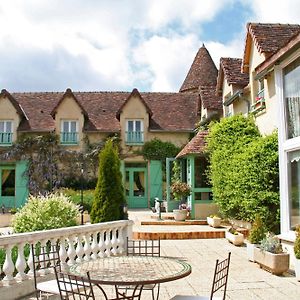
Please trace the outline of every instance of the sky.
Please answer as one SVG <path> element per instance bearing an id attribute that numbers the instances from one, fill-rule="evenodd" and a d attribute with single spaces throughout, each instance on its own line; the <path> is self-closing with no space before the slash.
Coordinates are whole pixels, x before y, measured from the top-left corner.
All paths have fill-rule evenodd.
<path id="1" fill-rule="evenodd" d="M 300 24 L 300 0 L 121 0 L 0 0 L 0 89 L 4 88 L 11 92 L 65 91 L 67 87 L 75 91 L 131 91 L 134 87 L 143 92 L 177 92 L 183 82 L 199 48 L 205 44 L 218 69 L 220 57 L 242 57 L 247 22 Z"/>

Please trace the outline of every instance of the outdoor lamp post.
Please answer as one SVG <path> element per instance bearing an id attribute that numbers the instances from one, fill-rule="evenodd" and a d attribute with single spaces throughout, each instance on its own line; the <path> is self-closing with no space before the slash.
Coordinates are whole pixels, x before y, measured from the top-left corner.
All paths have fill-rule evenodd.
<path id="1" fill-rule="evenodd" d="M 81 225 L 85 224 L 84 223 L 84 216 L 83 201 L 83 165 L 82 163 L 81 170 L 81 199 L 80 204 L 81 220 Z"/>

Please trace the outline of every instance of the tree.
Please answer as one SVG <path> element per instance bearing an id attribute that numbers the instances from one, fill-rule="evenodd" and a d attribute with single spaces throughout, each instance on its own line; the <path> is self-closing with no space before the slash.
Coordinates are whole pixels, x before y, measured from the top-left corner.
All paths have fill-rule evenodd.
<path id="1" fill-rule="evenodd" d="M 117 148 L 114 144 L 112 139 L 109 139 L 102 150 L 99 155 L 99 162 L 98 179 L 95 191 L 91 214 L 91 219 L 92 223 L 104 222 L 124 219 L 125 215 L 124 214 L 123 208 L 126 203 L 122 181 L 122 175 L 120 169 L 120 161 Z"/>

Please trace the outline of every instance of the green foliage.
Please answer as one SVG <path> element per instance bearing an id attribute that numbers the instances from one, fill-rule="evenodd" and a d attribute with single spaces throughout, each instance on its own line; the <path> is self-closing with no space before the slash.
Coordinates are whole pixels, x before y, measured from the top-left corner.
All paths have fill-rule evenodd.
<path id="1" fill-rule="evenodd" d="M 30 195 L 28 201 L 23 208 L 17 212 L 12 222 L 12 225 L 14 232 L 18 233 L 52 229 L 72 226 L 76 226 L 76 219 L 79 214 L 78 208 L 74 203 L 70 202 L 68 198 L 62 194 L 55 193 L 53 194 L 49 194 L 45 196 L 40 195 L 38 196 L 34 196 Z"/>
<path id="2" fill-rule="evenodd" d="M 104 222 L 124 219 L 125 215 L 124 216 L 123 208 L 126 203 L 126 200 L 124 194 L 124 189 L 122 183 L 122 175 L 120 169 L 120 161 L 117 147 L 114 145 L 112 140 L 108 140 L 99 155 L 99 168 L 98 179 L 91 211 L 91 219 L 92 223 Z"/>
<path id="3" fill-rule="evenodd" d="M 269 230 L 277 231 L 279 222 L 279 180 L 278 157 L 278 144 L 276 132 L 269 136 L 264 137 L 260 136 L 259 132 L 251 116 L 247 118 L 240 115 L 228 118 L 224 118 L 218 123 L 212 124 L 208 138 L 208 148 L 210 159 L 209 179 L 210 179 L 215 202 L 218 204 L 221 212 L 224 217 L 240 219 L 252 222 L 257 214 L 259 214 L 264 217 L 264 222 Z"/>
<path id="4" fill-rule="evenodd" d="M 172 193 L 175 200 L 180 200 L 183 198 L 181 197 L 186 197 L 190 195 L 191 191 L 191 187 L 186 183 L 184 182 L 176 181 L 172 183 L 171 188 L 171 193 Z"/>
<path id="5" fill-rule="evenodd" d="M 175 157 L 178 153 L 180 150 L 180 148 L 175 146 L 173 143 L 169 142 L 164 142 L 156 138 L 150 141 L 149 141 L 144 144 L 140 153 L 144 158 L 146 160 L 159 160 L 163 162 L 165 162 L 166 158 Z"/>
<path id="6" fill-rule="evenodd" d="M 62 188 L 57 191 L 67 196 L 70 200 L 72 202 L 77 205 L 81 205 L 81 190 L 75 190 L 67 188 Z M 89 214 L 91 212 L 92 204 L 94 196 L 94 190 L 83 190 L 83 207 L 84 211 L 88 211 Z"/>
<path id="7" fill-rule="evenodd" d="M 261 242 L 260 245 L 260 249 L 264 251 L 270 252 L 276 254 L 283 253 L 282 244 L 281 244 L 279 239 L 275 234 L 268 232 L 265 237 Z"/>
<path id="8" fill-rule="evenodd" d="M 250 229 L 248 240 L 249 238 L 250 243 L 254 244 L 258 244 L 263 240 L 265 236 L 267 231 L 262 221 L 262 218 L 259 216 L 261 215 L 256 215 L 254 223 L 252 224 L 251 231 Z"/>
<path id="9" fill-rule="evenodd" d="M 296 259 L 300 259 L 300 226 L 299 224 L 296 228 L 296 237 L 294 245 L 294 252 Z"/>

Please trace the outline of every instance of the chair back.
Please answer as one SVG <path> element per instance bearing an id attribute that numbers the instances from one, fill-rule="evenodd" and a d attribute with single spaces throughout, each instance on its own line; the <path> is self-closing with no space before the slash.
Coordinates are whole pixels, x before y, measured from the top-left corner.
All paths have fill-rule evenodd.
<path id="1" fill-rule="evenodd" d="M 93 288 L 91 283 L 90 278 L 89 272 L 87 272 L 85 277 L 72 275 L 67 273 L 61 272 L 56 266 L 54 269 L 57 282 L 60 294 L 61 299 L 78 299 L 82 300 L 86 299 L 90 299 L 94 300 L 95 298 Z"/>
<path id="2" fill-rule="evenodd" d="M 130 256 L 160 256 L 160 239 L 156 240 L 129 240 L 127 237 L 127 255 Z"/>
<path id="3" fill-rule="evenodd" d="M 36 289 L 37 283 L 37 273 L 39 270 L 43 270 L 52 269 L 52 267 L 59 267 L 59 270 L 61 270 L 60 260 L 59 255 L 59 248 L 57 244 L 51 244 L 49 240 L 49 242 L 46 246 L 42 246 L 39 244 L 35 245 L 31 245 L 31 249 L 33 264 L 34 283 Z"/>
<path id="4" fill-rule="evenodd" d="M 224 286 L 223 296 L 223 300 L 225 299 L 227 286 L 229 268 L 231 253 L 232 252 L 229 252 L 228 256 L 229 257 L 221 261 L 217 260 L 216 261 L 215 271 L 214 275 L 213 284 L 211 292 L 210 299 L 211 300 L 213 299 L 213 295 L 220 289 Z"/>

